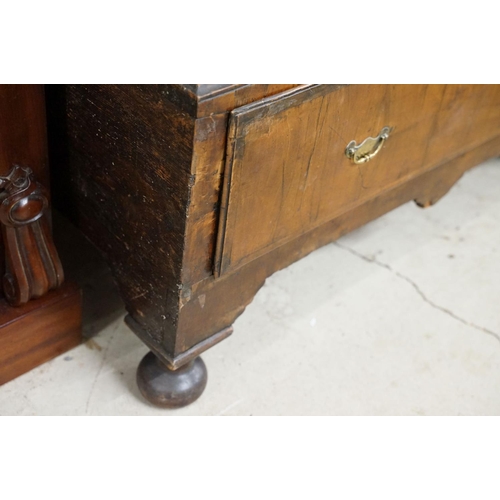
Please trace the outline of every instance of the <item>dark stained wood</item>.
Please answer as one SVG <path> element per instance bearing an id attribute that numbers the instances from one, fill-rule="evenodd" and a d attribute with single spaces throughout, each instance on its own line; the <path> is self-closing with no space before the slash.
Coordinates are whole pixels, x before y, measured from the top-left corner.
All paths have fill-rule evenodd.
<path id="1" fill-rule="evenodd" d="M 231 325 L 270 275 L 324 244 L 408 201 L 415 200 L 423 206 L 433 203 L 448 190 L 466 169 L 500 153 L 499 86 L 296 86 L 235 85 L 216 88 L 177 85 L 73 86 L 51 87 L 48 94 L 52 153 L 61 207 L 105 254 L 117 280 L 131 317 L 126 321 L 166 366 L 178 369 L 231 332 Z M 384 125 L 393 127 L 393 132 L 377 158 L 362 166 L 354 165 L 343 155 L 348 142 L 376 135 Z M 218 232 L 219 256 L 228 250 L 229 258 L 220 276 L 214 273 Z M 222 190 L 225 177 L 230 208 L 227 212 Z M 230 112 L 233 124 L 228 142 Z M 230 245 L 238 251 L 234 260 Z"/>
<path id="2" fill-rule="evenodd" d="M 74 284 L 66 284 L 57 290 L 49 292 L 43 297 L 35 301 L 31 301 L 20 307 L 12 307 L 4 300 L 0 300 L 0 385 L 17 377 L 78 345 L 81 341 L 81 296 L 80 291 Z"/>
<path id="3" fill-rule="evenodd" d="M 286 90 L 298 86 L 295 84 L 186 84 L 180 85 L 164 85 L 169 88 L 165 91 L 166 97 L 178 105 L 186 112 L 190 114 L 193 118 L 200 118 L 233 110 L 233 109 L 272 95 L 277 94 Z"/>
<path id="4" fill-rule="evenodd" d="M 185 350 L 180 354 L 172 356 L 171 353 L 163 351 L 159 353 L 154 345 L 148 343 L 148 338 L 142 330 L 141 325 L 135 322 L 131 315 L 128 315 L 124 318 L 126 323 L 144 342 L 147 345 L 161 357 L 163 363 L 172 370 L 176 370 L 185 364 L 194 359 L 201 353 L 228 337 L 233 333 L 233 329 L 232 325 L 224 327 L 219 331 L 208 336 L 204 339 Z"/>
<path id="5" fill-rule="evenodd" d="M 39 182 L 48 188 L 49 182 L 46 130 L 46 121 L 44 101 L 44 91 L 42 85 L 0 85 L 0 175 L 6 176 L 14 164 L 31 168 Z"/>
<path id="6" fill-rule="evenodd" d="M 0 220 L 5 257 L 5 274 L 3 278 L 3 291 L 8 302 L 14 306 L 22 305 L 32 299 L 40 298 L 50 290 L 58 288 L 64 282 L 64 274 L 58 254 L 54 244 L 47 219 L 49 203 L 47 190 L 39 183 L 35 179 L 31 169 L 15 165 L 7 177 L 0 177 Z"/>
<path id="7" fill-rule="evenodd" d="M 0 85 L 0 223 L 1 227 L 0 264 L 4 298 L 0 300 L 0 383 L 4 383 L 73 347 L 79 343 L 81 338 L 81 299 L 79 290 L 72 284 L 59 289 L 63 281 L 63 270 L 53 242 L 50 227 L 50 201 L 44 90 L 42 85 Z"/>
<path id="8" fill-rule="evenodd" d="M 166 98 L 166 85 L 70 85 L 48 87 L 48 115 L 50 119 L 50 143 L 55 205 L 72 218 L 90 239 L 104 252 L 115 276 L 128 311 L 141 330 L 140 334 L 147 344 L 160 351 L 175 352 L 179 295 L 182 285 L 181 275 L 187 210 L 192 182 L 191 163 L 193 148 L 194 120 Z"/>
<path id="9" fill-rule="evenodd" d="M 153 352 L 149 352 L 142 360 L 137 369 L 137 383 L 140 391 L 144 398 L 156 406 L 173 409 L 183 407 L 189 405 L 201 396 L 207 384 L 207 369 L 202 359 L 198 357 L 188 362 L 178 369 L 174 371 L 169 369 Z"/>
<path id="10" fill-rule="evenodd" d="M 7 176 L 14 165 L 26 166 L 31 168 L 36 176 L 44 186 L 48 186 L 48 164 L 46 134 L 46 126 L 43 85 L 0 85 L 0 176 Z M 5 258 L 0 258 L 0 274 L 3 278 L 5 270 Z M 4 256 L 3 243 L 0 240 L 0 255 Z"/>
<path id="11" fill-rule="evenodd" d="M 216 116 L 207 117 L 203 125 L 190 116 L 199 105 L 197 96 L 187 105 L 188 92 L 179 99 L 179 88 L 172 85 L 70 85 L 46 87 L 50 130 L 49 138 L 55 190 L 54 204 L 72 219 L 107 257 L 139 336 L 156 352 L 174 358 L 182 353 L 177 346 L 179 339 L 176 333 L 182 288 L 191 270 L 195 279 L 211 275 L 220 185 L 223 163 L 202 165 L 197 161 L 203 154 L 203 135 L 208 148 L 214 139 L 221 148 L 217 154 L 223 154 L 228 113 L 224 111 Z M 214 108 L 225 110 L 228 101 L 246 103 L 289 86 L 260 85 L 239 87 L 235 93 L 218 95 L 224 102 L 201 101 Z M 200 256 L 193 240 L 200 242 L 200 251 L 204 252 L 204 265 L 199 266 Z M 185 253 L 198 262 L 195 266 L 187 266 Z M 185 228 L 187 224 L 196 226 L 200 231 Z M 213 126 L 217 127 L 217 136 L 213 134 Z"/>
<path id="12" fill-rule="evenodd" d="M 0 270 L 3 278 L 2 289 L 8 301 L 13 305 L 21 305 L 31 299 L 40 297 L 48 291 L 61 285 L 63 281 L 63 271 L 50 233 L 48 157 L 44 90 L 42 85 L 0 85 L 0 222 L 2 227 L 1 260 Z"/>

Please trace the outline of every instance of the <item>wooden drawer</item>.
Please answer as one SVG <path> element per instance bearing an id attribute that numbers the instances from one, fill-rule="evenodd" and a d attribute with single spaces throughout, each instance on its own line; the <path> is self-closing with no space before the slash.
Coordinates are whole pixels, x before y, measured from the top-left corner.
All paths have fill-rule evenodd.
<path id="1" fill-rule="evenodd" d="M 435 167 L 492 138 L 497 133 L 500 116 L 500 86 L 464 85 L 307 85 L 234 110 L 230 118 L 225 175 L 215 269 L 216 275 L 232 270 L 289 241 L 425 171 Z M 358 145 L 368 137 L 376 137 L 383 127 L 391 127 L 390 135 L 376 156 L 366 163 L 356 164 L 345 155 L 346 146 L 354 139 Z"/>

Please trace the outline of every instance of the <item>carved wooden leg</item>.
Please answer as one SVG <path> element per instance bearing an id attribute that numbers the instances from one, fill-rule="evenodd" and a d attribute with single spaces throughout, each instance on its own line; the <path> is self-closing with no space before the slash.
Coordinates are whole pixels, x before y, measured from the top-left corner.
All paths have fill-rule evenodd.
<path id="1" fill-rule="evenodd" d="M 199 398 L 205 389 L 207 382 L 207 369 L 202 359 L 198 357 L 186 364 L 176 370 L 172 370 L 157 357 L 153 352 L 149 352 L 142 360 L 138 367 L 137 374 L 137 384 L 142 394 L 148 401 L 154 405 L 166 408 L 178 408 L 186 406 L 190 404 Z"/>
<path id="2" fill-rule="evenodd" d="M 26 167 L 20 167 L 16 165 L 11 170 L 8 175 L 0 178 L 0 219 L 5 257 L 5 275 L 3 279 L 3 290 L 6 298 L 12 306 L 19 306 L 26 303 L 30 300 L 42 297 L 50 290 L 58 288 L 64 282 L 64 274 L 58 254 L 53 243 L 48 224 L 46 219 L 48 206 L 48 195 L 43 186 L 36 181 L 31 170 Z"/>

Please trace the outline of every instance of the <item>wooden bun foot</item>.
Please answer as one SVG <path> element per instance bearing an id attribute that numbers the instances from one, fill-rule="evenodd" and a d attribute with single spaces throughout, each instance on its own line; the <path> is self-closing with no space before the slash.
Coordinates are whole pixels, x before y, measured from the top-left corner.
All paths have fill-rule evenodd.
<path id="1" fill-rule="evenodd" d="M 159 359 L 154 353 L 150 352 L 142 359 L 137 370 L 137 383 L 141 393 L 153 405 L 165 408 L 180 408 L 189 405 L 201 396 L 207 384 L 207 369 L 202 359 L 198 357 L 174 371 L 170 369 L 164 364 Z"/>

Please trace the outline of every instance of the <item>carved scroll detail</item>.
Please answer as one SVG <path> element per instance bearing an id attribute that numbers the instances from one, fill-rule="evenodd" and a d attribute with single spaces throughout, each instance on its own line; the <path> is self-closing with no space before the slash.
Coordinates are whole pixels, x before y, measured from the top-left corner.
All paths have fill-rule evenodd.
<path id="1" fill-rule="evenodd" d="M 62 266 L 51 236 L 46 213 L 49 204 L 46 190 L 35 180 L 31 169 L 15 165 L 6 177 L 0 177 L 0 220 L 2 227 L 2 234 L 5 251 L 5 264 L 6 272 L 3 278 L 3 288 L 6 298 L 11 305 L 18 306 L 27 302 L 31 299 L 39 298 L 50 290 L 57 288 L 64 282 L 64 275 Z"/>

